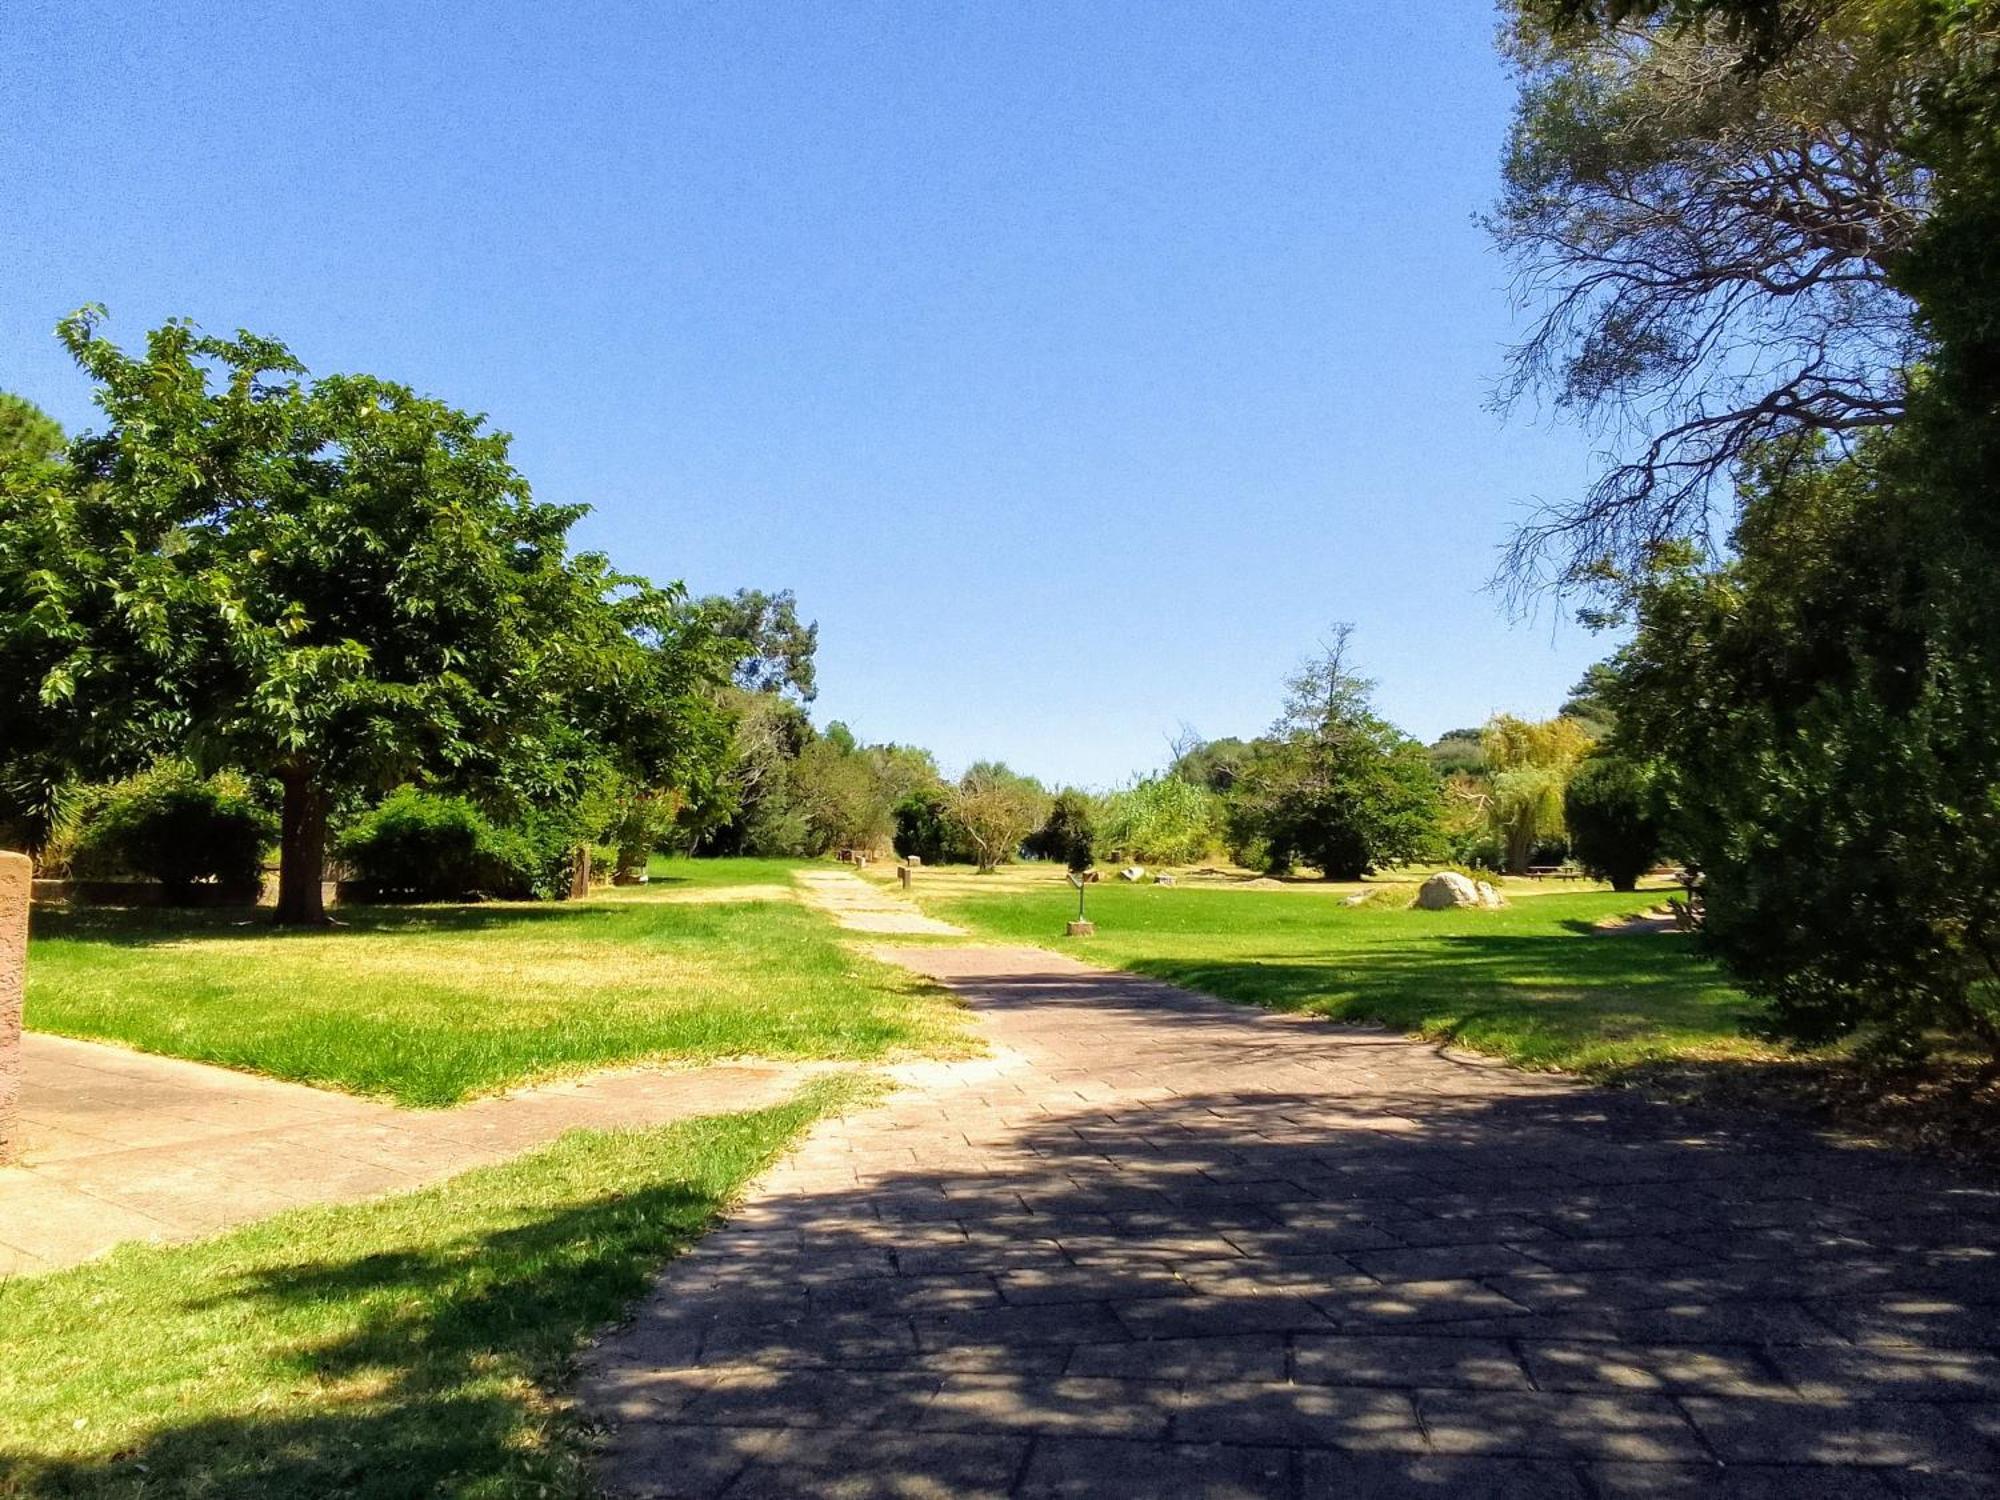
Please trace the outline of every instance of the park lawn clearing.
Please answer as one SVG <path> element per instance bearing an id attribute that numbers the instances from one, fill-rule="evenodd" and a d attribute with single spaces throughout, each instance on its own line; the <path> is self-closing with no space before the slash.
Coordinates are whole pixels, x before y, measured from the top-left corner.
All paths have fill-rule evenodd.
<path id="1" fill-rule="evenodd" d="M 592 1491 L 579 1428 L 561 1391 L 587 1338 L 646 1292 L 657 1269 L 710 1225 L 743 1186 L 817 1119 L 851 1104 L 872 1085 L 849 1074 L 815 1081 L 783 1106 L 632 1132 L 573 1132 L 542 1149 L 411 1194 L 355 1205 L 294 1211 L 192 1246 L 123 1248 L 88 1266 L 0 1284 L 0 1494 L 11 1496 L 257 1495 L 267 1497 L 458 1495 L 584 1496 Z"/>
<path id="2" fill-rule="evenodd" d="M 981 894 L 961 881 L 935 896 L 918 892 L 927 909 L 988 939 L 1030 943 L 1236 1001 L 1345 1021 L 1378 1023 L 1504 1058 L 1518 1065 L 1603 1076 L 1666 1059 L 1766 1059 L 1775 1051 L 1742 1034 L 1755 1005 L 1677 934 L 1609 935 L 1593 929 L 1604 918 L 1641 911 L 1662 898 L 1656 893 L 1558 892 L 1522 897 L 1502 910 L 1412 911 L 1399 899 L 1352 906 L 1301 892 L 1106 884 L 1091 887 L 1086 900 L 1098 933 L 1088 939 L 1065 939 L 1062 924 L 1075 913 L 1075 894 L 1056 871 L 1035 885 L 1016 881 Z"/>
<path id="3" fill-rule="evenodd" d="M 654 884 L 610 891 L 579 902 L 343 908 L 339 927 L 286 931 L 244 911 L 37 910 L 33 924 L 25 1020 L 30 1028 L 392 1099 L 408 1106 L 440 1106 L 530 1080 L 639 1061 L 702 1062 L 734 1057 L 852 1061 L 963 1053 L 969 1045 L 960 1008 L 936 986 L 855 953 L 823 914 L 765 893 L 789 885 L 790 862 L 721 859 L 666 863 Z"/>

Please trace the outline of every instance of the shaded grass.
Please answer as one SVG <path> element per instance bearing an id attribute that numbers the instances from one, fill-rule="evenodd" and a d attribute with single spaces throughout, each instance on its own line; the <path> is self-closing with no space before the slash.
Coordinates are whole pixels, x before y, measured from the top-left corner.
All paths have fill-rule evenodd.
<path id="1" fill-rule="evenodd" d="M 956 1006 L 935 987 L 850 951 L 828 919 L 790 900 L 681 900 L 685 893 L 727 896 L 730 885 L 766 892 L 788 885 L 790 866 L 778 861 L 680 861 L 662 868 L 660 881 L 574 903 L 342 908 L 339 928 L 285 931 L 240 911 L 37 910 L 30 956 L 26 1022 L 33 1028 L 425 1105 L 443 1105 L 527 1079 L 642 1059 L 706 1060 L 743 1054 L 786 1059 L 876 1059 L 904 1052 L 947 1053 L 965 1045 Z"/>
<path id="2" fill-rule="evenodd" d="M 814 1119 L 844 1105 L 861 1084 L 828 1078 L 778 1108 L 626 1133 L 570 1133 L 543 1150 L 407 1195 L 360 1205 L 295 1211 L 190 1247 L 127 1247 L 90 1266 L 0 1285 L 0 1494 L 19 1496 L 584 1495 L 590 1488 L 575 1419 L 557 1391 L 587 1336 L 642 1295 L 659 1265 L 701 1232 L 741 1186 Z"/>
<path id="3" fill-rule="evenodd" d="M 1080 942 L 1059 936 L 1075 902 L 1066 887 L 924 898 L 927 908 L 986 937 L 1045 944 L 1080 957 L 1270 1009 L 1384 1024 L 1500 1056 L 1518 1064 L 1604 1075 L 1664 1057 L 1769 1057 L 1770 1049 L 1744 1038 L 1741 1025 L 1756 1006 L 1677 935 L 1609 936 L 1590 930 L 1604 916 L 1642 910 L 1660 896 L 1589 892 L 1539 895 L 1498 911 L 1415 912 L 1388 903 L 1349 907 L 1288 893 L 1108 885 L 1093 888 L 1088 899 L 1098 935 Z"/>

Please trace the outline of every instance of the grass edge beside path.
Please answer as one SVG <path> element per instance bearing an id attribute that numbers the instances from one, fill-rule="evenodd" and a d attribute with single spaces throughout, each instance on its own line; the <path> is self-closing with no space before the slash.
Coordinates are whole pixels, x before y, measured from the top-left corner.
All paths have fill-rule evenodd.
<path id="1" fill-rule="evenodd" d="M 1606 933 L 1596 923 L 1658 902 L 1667 892 L 1614 893 L 1591 888 L 1512 894 L 1512 905 L 1498 912 L 1404 911 L 1395 880 L 1375 886 L 1390 895 L 1353 909 L 1340 904 L 1345 887 L 1272 891 L 1103 885 L 1089 896 L 1098 934 L 1082 941 L 1060 935 L 1075 899 L 1058 880 L 994 882 L 990 891 L 961 878 L 917 892 L 920 906 L 971 929 L 979 941 L 1029 944 L 1101 967 L 1169 983 L 1230 1002 L 1333 1021 L 1382 1025 L 1423 1041 L 1679 1103 L 1786 1116 L 1854 1142 L 1883 1144 L 2000 1171 L 2000 1082 L 1973 1059 L 1945 1051 L 1911 1068 L 1869 1063 L 1844 1044 L 1801 1052 L 1745 1034 L 1742 1024 L 1760 1009 L 1685 937 L 1670 932 Z"/>
<path id="2" fill-rule="evenodd" d="M 823 1117 L 860 1104 L 880 1083 L 857 1072 L 814 1081 L 783 1105 L 634 1132 L 573 1132 L 538 1150 L 409 1194 L 357 1204 L 293 1211 L 191 1246 L 128 1246 L 84 1267 L 0 1283 L 0 1496 L 226 1494 L 401 1497 L 416 1494 L 589 1496 L 590 1459 L 566 1391 L 581 1347 L 647 1291 L 660 1267 L 710 1227 L 749 1182 Z"/>
<path id="3" fill-rule="evenodd" d="M 790 861 L 724 860 L 663 863 L 654 886 L 595 891 L 584 901 L 345 908 L 342 927 L 290 933 L 246 912 L 95 908 L 37 910 L 31 935 L 25 1024 L 34 1030 L 423 1107 L 447 1107 L 474 1097 L 610 1067 L 737 1060 L 878 1062 L 904 1056 L 951 1057 L 977 1049 L 959 1006 L 941 988 L 859 954 L 830 918 L 791 899 Z"/>

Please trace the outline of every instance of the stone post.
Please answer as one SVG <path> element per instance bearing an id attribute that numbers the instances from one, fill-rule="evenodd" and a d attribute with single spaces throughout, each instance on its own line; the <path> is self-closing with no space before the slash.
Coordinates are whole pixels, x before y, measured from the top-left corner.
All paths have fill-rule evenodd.
<path id="1" fill-rule="evenodd" d="M 19 1106 L 22 1069 L 21 1040 L 29 907 L 32 888 L 32 864 L 24 854 L 0 852 L 0 1166 L 18 1159 L 21 1142 Z"/>

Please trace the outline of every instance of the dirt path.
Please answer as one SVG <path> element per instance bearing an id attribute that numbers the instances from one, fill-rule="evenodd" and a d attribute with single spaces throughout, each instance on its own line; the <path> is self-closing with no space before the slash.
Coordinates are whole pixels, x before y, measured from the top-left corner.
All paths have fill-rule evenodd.
<path id="1" fill-rule="evenodd" d="M 732 1221 L 672 1267 L 637 1318 L 590 1359 L 582 1398 L 611 1425 L 603 1478 L 633 1495 L 1798 1496 L 1992 1493 L 2000 1462 L 2000 1194 L 1892 1153 L 1838 1150 L 1780 1126 L 1733 1122 L 1446 1056 L 1397 1036 L 1277 1018 L 1029 949 L 904 947 L 901 960 L 959 989 L 980 1015 L 994 1052 L 974 1063 L 912 1067 L 887 1105 L 821 1126 Z"/>
<path id="2" fill-rule="evenodd" d="M 126 1240 L 184 1241 L 295 1206 L 358 1199 L 417 1187 L 541 1144 L 572 1128 L 617 1128 L 661 1124 L 695 1115 L 755 1109 L 787 1098 L 815 1065 L 725 1064 L 686 1071 L 638 1067 L 597 1073 L 440 1110 L 411 1110 L 353 1096 L 108 1046 L 31 1033 L 25 1039 L 25 1165 L 0 1169 L 0 1275 L 45 1271 L 89 1259 Z"/>

